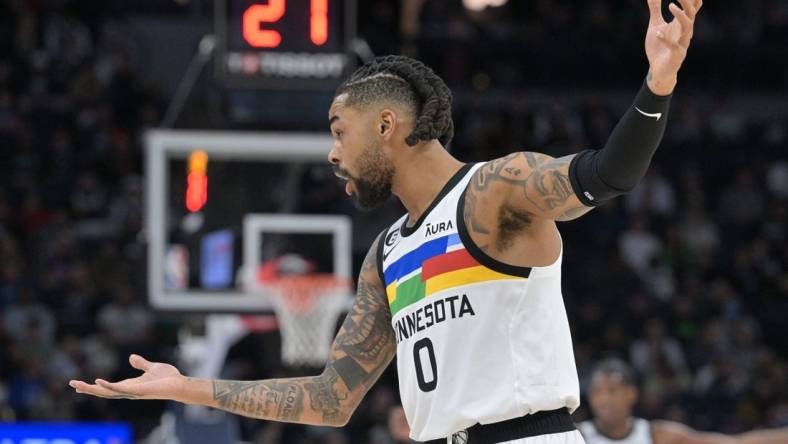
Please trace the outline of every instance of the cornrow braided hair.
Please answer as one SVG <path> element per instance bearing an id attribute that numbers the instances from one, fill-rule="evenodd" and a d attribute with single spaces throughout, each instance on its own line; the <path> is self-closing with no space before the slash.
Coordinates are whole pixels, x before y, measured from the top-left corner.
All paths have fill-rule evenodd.
<path id="1" fill-rule="evenodd" d="M 445 148 L 454 137 L 454 125 L 451 117 L 452 101 L 451 91 L 439 76 L 421 62 L 405 56 L 390 55 L 376 58 L 357 69 L 337 90 L 336 94 L 349 93 L 348 104 L 359 103 L 367 104 L 380 100 L 397 100 L 411 107 L 417 117 L 413 132 L 405 140 L 409 146 L 414 146 L 421 141 L 438 140 Z"/>

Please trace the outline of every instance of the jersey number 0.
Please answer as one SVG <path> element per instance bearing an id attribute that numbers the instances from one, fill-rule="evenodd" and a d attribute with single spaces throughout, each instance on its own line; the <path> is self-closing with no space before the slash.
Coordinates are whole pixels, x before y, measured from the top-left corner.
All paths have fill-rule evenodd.
<path id="1" fill-rule="evenodd" d="M 438 379 L 437 372 L 437 368 L 433 344 L 429 338 L 424 338 L 414 343 L 413 354 L 418 384 L 419 388 L 424 392 L 428 392 L 432 391 L 436 388 Z M 426 350 L 427 356 L 431 370 L 431 381 L 426 381 L 424 373 L 424 369 L 422 359 L 422 350 Z"/>

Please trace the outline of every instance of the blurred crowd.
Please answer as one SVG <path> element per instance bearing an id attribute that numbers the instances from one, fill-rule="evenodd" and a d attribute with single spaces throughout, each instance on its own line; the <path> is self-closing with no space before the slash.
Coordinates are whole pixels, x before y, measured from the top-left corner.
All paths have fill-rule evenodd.
<path id="1" fill-rule="evenodd" d="M 142 216 L 142 132 L 159 124 L 166 99 L 155 83 L 143 78 L 129 54 L 129 42 L 86 6 L 97 2 L 14 0 L 0 3 L 0 420 L 130 420 L 141 438 L 157 424 L 166 404 L 103 400 L 74 394 L 66 384 L 69 379 L 124 378 L 134 374 L 124 360 L 132 350 L 152 360 L 174 361 L 179 319 L 154 313 L 147 305 Z M 788 340 L 783 332 L 788 303 L 788 115 L 759 119 L 744 113 L 723 113 L 677 96 L 666 136 L 648 175 L 634 192 L 561 227 L 566 246 L 564 290 L 582 386 L 594 362 L 609 355 L 626 358 L 640 373 L 641 396 L 636 412 L 644 417 L 677 419 L 700 429 L 730 432 L 788 424 Z M 457 0 L 426 2 L 410 20 L 396 1 L 361 2 L 361 32 L 377 53 L 402 51 L 422 57 L 461 92 L 478 87 L 478 54 L 496 57 L 485 74 L 495 88 L 511 87 L 529 65 L 517 60 L 518 46 L 491 50 L 482 42 L 504 41 L 514 33 L 528 32 L 523 47 L 553 39 L 555 44 L 531 53 L 561 67 L 562 48 L 577 46 L 575 25 L 622 51 L 640 51 L 640 42 L 624 44 L 621 37 L 641 36 L 645 1 L 592 1 L 577 10 L 573 2 L 514 2 L 502 11 L 468 14 Z M 563 155 L 602 144 L 624 109 L 601 96 L 563 104 L 527 105 L 466 101 L 455 107 L 456 138 L 451 151 L 463 161 L 481 161 L 520 149 Z M 407 442 L 407 425 L 398 404 L 394 370 L 389 369 L 344 430 L 306 428 L 243 420 L 244 437 L 255 442 L 358 443 L 389 444 Z M 778 0 L 765 0 L 745 5 L 719 2 L 700 25 L 698 59 L 719 57 L 713 43 L 733 41 L 738 50 L 753 48 L 751 61 L 785 48 L 788 6 Z M 769 68 L 784 61 L 770 59 L 727 78 L 722 74 L 707 81 L 722 91 L 731 83 L 746 93 L 746 83 L 779 90 L 788 81 Z M 262 378 L 282 375 L 281 366 L 259 361 L 259 341 L 229 355 L 237 377 Z M 334 192 L 304 190 L 323 208 L 348 208 L 339 184 Z M 546 95 L 581 74 L 568 70 L 551 77 L 527 77 L 546 86 Z M 446 41 L 447 52 L 428 49 L 423 43 L 438 36 Z M 368 214 L 372 234 L 391 220 Z M 643 60 L 628 78 L 635 94 Z M 584 403 L 576 415 L 578 420 L 591 415 Z M 473 39 L 473 51 L 454 51 Z M 609 75 L 592 72 L 591 80 Z"/>
<path id="2" fill-rule="evenodd" d="M 469 85 L 480 72 L 486 73 L 495 87 L 521 88 L 524 84 L 542 86 L 559 85 L 563 88 L 613 86 L 639 75 L 644 62 L 643 41 L 648 14 L 645 0 L 592 0 L 580 2 L 568 0 L 509 1 L 502 7 L 469 13 L 460 0 L 404 0 L 400 2 L 373 0 L 362 4 L 376 20 L 361 23 L 361 30 L 369 35 L 374 48 L 390 51 L 403 50 L 431 61 L 431 66 L 438 67 L 451 86 Z M 788 56 L 788 4 L 781 0 L 761 0 L 747 3 L 746 7 L 732 0 L 722 0 L 705 5 L 697 21 L 691 54 L 682 70 L 682 83 L 697 89 L 713 89 L 727 91 L 785 88 L 788 76 L 788 67 L 784 61 Z M 400 29 L 402 38 L 398 40 L 390 38 L 396 29 Z M 399 13 L 400 21 L 390 20 Z M 388 28 L 388 33 L 375 31 Z M 662 2 L 666 12 L 667 1 Z"/>
<path id="3" fill-rule="evenodd" d="M 142 221 L 141 153 L 139 139 L 142 129 L 159 124 L 160 96 L 138 78 L 126 54 L 125 42 L 84 14 L 85 19 L 63 2 L 34 2 L 12 1 L 0 3 L 0 420 L 46 419 L 56 420 L 121 418 L 113 404 L 76 397 L 66 383 L 69 379 L 116 373 L 124 356 L 132 349 L 155 350 L 160 339 L 153 335 L 156 319 L 146 306 L 143 292 L 143 245 L 139 238 Z"/>

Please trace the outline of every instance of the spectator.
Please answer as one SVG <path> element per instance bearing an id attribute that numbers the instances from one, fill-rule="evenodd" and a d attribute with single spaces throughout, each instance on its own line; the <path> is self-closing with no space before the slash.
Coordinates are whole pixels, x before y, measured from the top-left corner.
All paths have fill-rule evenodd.
<path id="1" fill-rule="evenodd" d="M 622 233 L 619 239 L 619 250 L 623 261 L 633 270 L 642 276 L 647 275 L 651 270 L 651 265 L 662 247 L 662 243 L 659 238 L 650 231 L 648 227 L 648 220 L 643 216 L 635 216 L 632 220 L 629 230 Z"/>
<path id="2" fill-rule="evenodd" d="M 30 345 L 34 348 L 46 348 L 54 342 L 55 326 L 55 320 L 49 308 L 36 301 L 35 293 L 30 287 L 26 286 L 21 288 L 18 302 L 6 310 L 4 314 L 4 323 L 7 334 L 14 340 L 20 342 L 28 342 L 33 334 L 35 341 Z"/>
<path id="3" fill-rule="evenodd" d="M 672 185 L 660 172 L 658 168 L 651 168 L 642 181 L 625 198 L 627 211 L 632 214 L 649 213 L 662 218 L 672 217 L 676 210 L 676 205 L 675 192 Z"/>
<path id="4" fill-rule="evenodd" d="M 131 287 L 127 285 L 120 285 L 115 289 L 114 301 L 100 309 L 98 313 L 98 324 L 113 344 L 124 349 L 134 348 L 147 340 L 151 330 L 153 321 L 152 316 L 148 309 L 141 304 Z"/>

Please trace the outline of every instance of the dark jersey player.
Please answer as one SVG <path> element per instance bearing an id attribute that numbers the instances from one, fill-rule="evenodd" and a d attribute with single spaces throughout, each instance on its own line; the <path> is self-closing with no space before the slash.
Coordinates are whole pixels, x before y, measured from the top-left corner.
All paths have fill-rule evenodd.
<path id="1" fill-rule="evenodd" d="M 396 194 L 408 212 L 375 240 L 361 268 L 355 302 L 335 339 L 324 372 L 312 377 L 251 381 L 207 380 L 182 376 L 175 367 L 131 356 L 131 365 L 145 372 L 139 377 L 115 383 L 99 379 L 93 384 L 77 381 L 69 383 L 79 392 L 110 398 L 165 399 L 214 407 L 255 418 L 309 424 L 342 426 L 396 354 L 404 410 L 414 439 L 478 443 L 529 442 L 579 443 L 583 441 L 569 415 L 579 404 L 579 390 L 568 323 L 561 293 L 562 242 L 555 222 L 575 219 L 608 200 L 631 190 L 644 175 L 664 133 L 670 99 L 689 46 L 701 0 L 681 0 L 668 6 L 674 18 L 668 23 L 663 18 L 660 0 L 648 0 L 650 18 L 644 44 L 649 68 L 644 84 L 602 149 L 556 158 L 534 152 L 520 152 L 479 164 L 463 164 L 444 149 L 452 139 L 451 94 L 444 82 L 422 63 L 405 57 L 387 56 L 364 65 L 339 87 L 327 115 L 334 141 L 327 158 L 338 176 L 347 181 L 346 190 L 362 208 L 373 208 Z"/>

